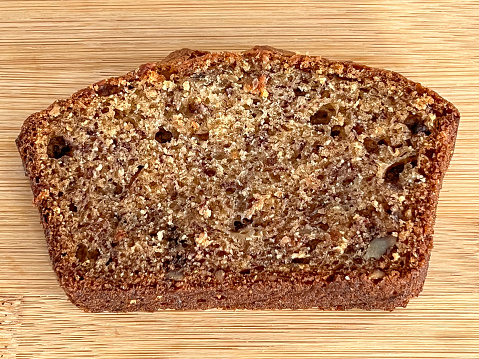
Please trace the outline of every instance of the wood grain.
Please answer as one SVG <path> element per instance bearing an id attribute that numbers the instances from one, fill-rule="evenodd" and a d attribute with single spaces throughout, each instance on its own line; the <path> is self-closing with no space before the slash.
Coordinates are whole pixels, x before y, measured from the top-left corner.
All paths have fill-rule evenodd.
<path id="1" fill-rule="evenodd" d="M 300 357 L 345 358 L 479 358 L 479 352 L 479 71 L 479 2 L 475 1 L 227 1 L 194 0 L 172 1 L 13 1 L 0 1 L 0 358 L 81 358 L 85 357 L 172 358 L 196 357 L 219 358 L 233 357 L 256 358 Z M 346 312 L 291 311 L 263 312 L 233 311 L 133 313 L 127 314 L 85 314 L 71 305 L 58 285 L 49 261 L 37 211 L 31 204 L 32 195 L 14 144 L 23 120 L 31 113 L 43 109 L 54 101 L 107 76 L 123 74 L 142 63 L 161 59 L 170 51 L 185 47 L 212 50 L 242 50 L 257 44 L 264 44 L 341 60 L 351 60 L 397 71 L 432 88 L 457 105 L 462 116 L 455 154 L 443 186 L 438 211 L 434 251 L 424 292 L 407 307 L 391 313 L 354 311 Z"/>

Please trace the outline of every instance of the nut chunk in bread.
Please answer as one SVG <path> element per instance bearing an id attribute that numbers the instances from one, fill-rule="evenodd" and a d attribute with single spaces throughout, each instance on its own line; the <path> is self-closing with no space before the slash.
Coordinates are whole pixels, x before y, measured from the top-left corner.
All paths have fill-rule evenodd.
<path id="1" fill-rule="evenodd" d="M 16 142 L 40 212 L 52 262 L 60 283 L 73 303 L 88 311 L 153 311 L 164 308 L 181 309 L 263 309 L 300 308 L 341 309 L 355 308 L 392 310 L 420 293 L 425 279 L 432 246 L 433 227 L 440 186 L 453 151 L 459 119 L 457 108 L 434 92 L 393 72 L 346 62 L 335 62 L 266 47 L 257 47 L 242 53 L 212 53 L 180 49 L 161 63 L 149 63 L 124 76 L 101 81 L 28 117 Z"/>

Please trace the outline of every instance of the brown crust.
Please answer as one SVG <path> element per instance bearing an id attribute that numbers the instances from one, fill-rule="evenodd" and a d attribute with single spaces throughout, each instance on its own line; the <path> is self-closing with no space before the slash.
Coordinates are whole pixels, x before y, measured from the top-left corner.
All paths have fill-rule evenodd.
<path id="1" fill-rule="evenodd" d="M 193 290 L 182 289 L 165 293 L 160 289 L 153 287 L 138 287 L 127 290 L 114 289 L 110 290 L 89 287 L 85 290 L 75 290 L 67 293 L 73 302 L 86 311 L 94 312 L 109 311 L 117 312 L 138 311 L 156 311 L 160 309 L 192 310 L 213 308 L 232 309 L 266 309 L 270 310 L 281 309 L 306 309 L 310 308 L 342 310 L 357 308 L 368 310 L 376 309 L 391 310 L 397 307 L 405 307 L 411 297 L 417 296 L 421 291 L 427 274 L 428 260 L 422 266 L 400 277 L 387 278 L 376 284 L 365 275 L 349 280 L 339 280 L 328 283 L 321 282 L 310 284 L 291 281 L 260 281 L 234 286 L 225 285 L 206 289 L 197 288 Z"/>
<path id="2" fill-rule="evenodd" d="M 345 309 L 354 308 L 391 310 L 398 306 L 406 306 L 410 298 L 418 295 L 422 288 L 426 275 L 432 244 L 432 236 L 439 191 L 453 152 L 460 117 L 457 109 L 433 91 L 394 72 L 369 67 L 349 62 L 335 62 L 315 57 L 298 55 L 288 51 L 259 46 L 242 53 L 214 53 L 185 49 L 175 51 L 159 63 L 149 63 L 126 75 L 101 81 L 72 95 L 69 99 L 57 101 L 43 111 L 33 114 L 26 119 L 16 143 L 24 165 L 26 174 L 30 179 L 35 202 L 44 189 L 36 182 L 36 177 L 41 175 L 38 165 L 40 158 L 33 146 L 39 131 L 50 131 L 48 125 L 51 111 L 57 106 L 62 108 L 86 106 L 96 96 L 120 90 L 130 82 L 143 79 L 153 70 L 166 79 L 174 73 L 183 74 L 211 63 L 229 60 L 233 61 L 245 56 L 257 57 L 265 61 L 278 58 L 292 66 L 296 66 L 306 70 L 319 63 L 327 68 L 330 74 L 344 78 L 360 80 L 366 77 L 378 77 L 396 82 L 399 86 L 431 96 L 438 111 L 443 111 L 442 137 L 439 142 L 439 151 L 429 190 L 429 199 L 425 208 L 419 209 L 425 224 L 424 233 L 428 240 L 421 249 L 418 268 L 404 273 L 386 277 L 378 283 L 364 275 L 351 279 L 339 278 L 330 282 L 318 276 L 278 279 L 264 278 L 246 279 L 244 283 L 225 283 L 204 289 L 195 287 L 167 288 L 161 285 L 150 287 L 140 285 L 124 290 L 116 288 L 104 289 L 101 283 L 91 283 L 80 285 L 68 276 L 68 270 L 59 265 L 55 233 L 59 230 L 43 219 L 49 210 L 38 204 L 53 266 L 63 287 L 73 303 L 88 311 L 153 311 L 164 308 L 181 309 L 204 309 L 208 308 L 241 309 L 277 309 L 290 308 L 294 309 L 317 307 L 321 309 Z"/>
<path id="3" fill-rule="evenodd" d="M 163 61 L 164 63 L 175 62 L 179 63 L 180 62 L 200 57 L 209 53 L 208 51 L 193 50 L 186 48 L 182 48 L 184 49 L 177 50 L 171 53 L 167 56 L 165 58 Z"/>

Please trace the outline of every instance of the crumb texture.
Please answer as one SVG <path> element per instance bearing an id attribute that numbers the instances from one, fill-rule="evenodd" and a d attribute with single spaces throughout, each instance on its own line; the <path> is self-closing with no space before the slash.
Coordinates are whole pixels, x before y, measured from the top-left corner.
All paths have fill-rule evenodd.
<path id="1" fill-rule="evenodd" d="M 94 309 L 123 310 L 151 309 L 182 306 L 162 299 L 172 294 L 191 297 L 205 290 L 211 298 L 196 297 L 196 307 L 254 307 L 254 303 L 223 305 L 232 288 L 253 288 L 256 284 L 266 291 L 289 282 L 311 288 L 337 282 L 367 281 L 371 286 L 383 284 L 427 268 L 437 196 L 453 148 L 458 115 L 454 107 L 428 89 L 389 72 L 259 48 L 242 54 L 191 52 L 171 57 L 168 63 L 149 64 L 124 77 L 100 82 L 73 99 L 57 102 L 25 124 L 18 142 L 42 217 L 53 262 L 63 286 L 73 299 L 77 291 L 97 290 L 129 293 L 123 304 L 113 307 L 104 302 Z M 139 288 L 149 288 L 150 305 L 131 294 Z M 334 298 L 322 307 L 340 307 L 344 303 L 334 304 Z M 394 293 L 405 297 L 418 294 L 417 288 L 410 293 Z M 368 307 L 359 300 L 353 306 Z"/>

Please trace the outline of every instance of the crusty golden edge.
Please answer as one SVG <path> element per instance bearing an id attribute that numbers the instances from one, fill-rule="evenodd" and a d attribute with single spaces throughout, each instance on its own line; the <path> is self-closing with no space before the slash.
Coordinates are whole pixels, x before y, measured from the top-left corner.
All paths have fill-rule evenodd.
<path id="1" fill-rule="evenodd" d="M 436 161 L 437 166 L 429 183 L 429 199 L 421 212 L 426 224 L 424 231 L 427 240 L 421 248 L 422 255 L 417 268 L 394 276 L 387 276 L 377 284 L 364 275 L 347 280 L 340 278 L 330 283 L 321 278 L 308 277 L 308 281 L 263 281 L 247 283 L 241 286 L 225 284 L 206 289 L 188 287 L 167 293 L 162 285 L 153 288 L 138 286 L 127 290 L 113 289 L 105 290 L 100 283 L 79 284 L 69 277 L 68 268 L 59 267 L 56 230 L 43 219 L 45 208 L 37 201 L 53 265 L 62 286 L 73 303 L 87 311 L 151 311 L 161 309 L 202 309 L 213 308 L 236 309 L 267 309 L 298 308 L 345 309 L 354 308 L 391 310 L 398 306 L 405 306 L 411 297 L 417 296 L 422 289 L 426 275 L 432 244 L 432 236 L 439 191 L 453 152 L 460 116 L 456 108 L 433 91 L 394 72 L 372 68 L 350 62 L 336 62 L 316 57 L 310 57 L 268 47 L 260 46 L 242 53 L 214 53 L 185 49 L 173 52 L 162 63 L 149 63 L 126 75 L 101 81 L 72 95 L 69 99 L 57 101 L 46 109 L 27 118 L 16 141 L 27 175 L 30 179 L 35 200 L 43 189 L 34 181 L 40 169 L 36 167 L 41 155 L 35 148 L 36 131 L 48 131 L 49 114 L 57 106 L 63 109 L 85 106 L 101 92 L 115 86 L 125 86 L 132 81 L 145 79 L 152 70 L 166 78 L 172 73 L 183 73 L 195 68 L 227 59 L 238 59 L 242 56 L 254 56 L 266 61 L 280 57 L 291 65 L 306 69 L 319 62 L 327 68 L 330 74 L 345 78 L 356 79 L 366 76 L 392 80 L 415 90 L 420 94 L 426 93 L 435 99 L 435 106 L 442 107 L 445 113 L 442 123 L 440 145 Z"/>

